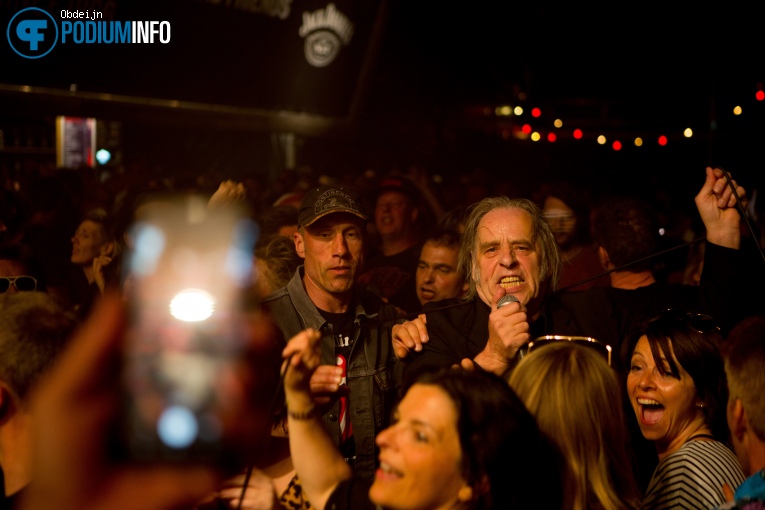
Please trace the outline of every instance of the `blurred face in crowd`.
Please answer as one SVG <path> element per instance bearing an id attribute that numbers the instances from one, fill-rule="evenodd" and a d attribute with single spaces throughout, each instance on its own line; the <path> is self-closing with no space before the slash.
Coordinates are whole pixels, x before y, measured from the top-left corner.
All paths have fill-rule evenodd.
<path id="1" fill-rule="evenodd" d="M 457 417 L 454 405 L 449 396 L 437 385 L 415 384 L 408 391 L 399 405 L 392 425 L 378 434 L 376 442 L 380 450 L 379 458 L 380 462 L 369 496 L 374 503 L 394 510 L 457 508 L 473 495 L 461 471 L 462 453 L 457 426 Z"/>
<path id="2" fill-rule="evenodd" d="M 8 293 L 13 294 L 22 291 L 28 291 L 35 290 L 36 286 L 36 282 L 30 277 L 24 265 L 17 260 L 5 259 L 0 259 L 0 294 Z"/>
<path id="3" fill-rule="evenodd" d="M 693 380 L 678 362 L 673 353 L 669 352 L 680 373 L 672 376 L 665 352 L 661 352 L 661 361 L 664 366 L 665 374 L 661 374 L 654 360 L 648 339 L 644 334 L 638 341 L 632 355 L 627 381 L 628 396 L 638 421 L 641 431 L 646 439 L 656 442 L 658 451 L 671 453 L 681 446 L 696 429 L 705 422 L 703 411 L 699 406 L 700 402 Z"/>
<path id="4" fill-rule="evenodd" d="M 103 227 L 99 224 L 89 220 L 85 220 L 80 224 L 71 240 L 72 244 L 72 249 L 71 262 L 78 265 L 88 265 L 92 264 L 93 260 L 102 254 L 105 254 L 107 247 L 106 237 L 103 231 Z"/>
<path id="5" fill-rule="evenodd" d="M 399 235 L 405 232 L 415 221 L 419 212 L 413 205 L 411 200 L 406 194 L 396 191 L 388 191 L 381 194 L 377 199 L 375 211 L 375 226 L 378 233 L 382 236 Z"/>
<path id="6" fill-rule="evenodd" d="M 422 248 L 416 274 L 416 292 L 421 305 L 433 301 L 437 301 L 463 296 L 468 287 L 461 272 L 457 270 L 458 260 L 458 249 L 428 242 Z"/>
<path id="7" fill-rule="evenodd" d="M 561 248 L 565 249 L 574 239 L 576 228 L 577 219 L 573 210 L 561 200 L 552 196 L 548 196 L 544 201 L 543 215 L 548 222 L 555 237 L 557 243 Z"/>
<path id="8" fill-rule="evenodd" d="M 298 255 L 304 259 L 305 276 L 304 281 L 309 295 L 313 298 L 316 293 L 342 296 L 350 293 L 363 261 L 363 236 L 366 224 L 359 217 L 346 213 L 333 213 L 320 218 L 294 235 L 295 247 Z"/>
<path id="9" fill-rule="evenodd" d="M 528 212 L 517 208 L 500 208 L 487 213 L 481 220 L 477 230 L 473 271 L 478 297 L 493 309 L 496 307 L 495 297 L 502 288 L 505 294 L 513 294 L 532 314 L 540 309 L 544 294 L 542 283 L 540 261 L 540 249 L 534 244 L 533 235 L 532 220 Z"/>

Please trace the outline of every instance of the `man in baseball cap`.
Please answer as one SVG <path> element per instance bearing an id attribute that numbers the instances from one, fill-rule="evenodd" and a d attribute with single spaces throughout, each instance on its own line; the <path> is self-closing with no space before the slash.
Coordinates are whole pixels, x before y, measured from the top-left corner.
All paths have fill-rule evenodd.
<path id="1" fill-rule="evenodd" d="M 357 474 L 371 481 L 376 467 L 374 436 L 387 425 L 396 394 L 394 367 L 396 360 L 392 350 L 390 332 L 396 317 L 395 308 L 382 302 L 379 298 L 355 285 L 357 276 L 361 270 L 365 251 L 367 215 L 357 193 L 346 186 L 324 185 L 309 190 L 303 198 L 298 215 L 298 230 L 293 236 L 297 253 L 304 261 L 288 284 L 265 299 L 264 304 L 288 340 L 305 329 L 312 328 L 321 332 L 322 366 L 312 378 L 312 390 L 317 397 L 331 397 L 330 404 L 317 407 L 335 441 Z M 348 373 L 360 374 L 346 379 Z"/>

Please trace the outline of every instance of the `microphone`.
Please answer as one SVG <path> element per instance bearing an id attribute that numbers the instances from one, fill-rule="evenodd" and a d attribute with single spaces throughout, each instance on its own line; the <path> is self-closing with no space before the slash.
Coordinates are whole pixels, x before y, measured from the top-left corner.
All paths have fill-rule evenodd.
<path id="1" fill-rule="evenodd" d="M 497 310 L 504 306 L 510 303 L 517 302 L 519 301 L 514 295 L 510 294 L 506 294 L 499 299 L 497 303 Z M 517 355 L 518 360 L 522 359 L 528 351 L 528 345 L 524 345 L 518 350 Z"/>
<path id="2" fill-rule="evenodd" d="M 497 309 L 498 309 L 510 303 L 517 302 L 519 301 L 514 295 L 510 294 L 506 294 L 499 299 L 497 303 Z"/>

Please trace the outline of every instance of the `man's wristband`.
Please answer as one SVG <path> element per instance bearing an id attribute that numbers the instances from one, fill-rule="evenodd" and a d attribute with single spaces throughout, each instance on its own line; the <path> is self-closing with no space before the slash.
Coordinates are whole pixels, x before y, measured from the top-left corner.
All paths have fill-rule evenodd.
<path id="1" fill-rule="evenodd" d="M 299 412 L 288 409 L 288 413 L 287 413 L 289 417 L 299 421 L 304 421 L 312 419 L 319 416 L 320 413 L 315 405 L 312 405 L 308 410 Z"/>

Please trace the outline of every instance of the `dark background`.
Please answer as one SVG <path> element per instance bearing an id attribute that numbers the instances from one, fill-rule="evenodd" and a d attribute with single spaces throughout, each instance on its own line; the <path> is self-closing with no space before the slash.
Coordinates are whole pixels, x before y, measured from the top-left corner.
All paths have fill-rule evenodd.
<path id="1" fill-rule="evenodd" d="M 302 56 L 302 40 L 296 34 L 302 12 L 325 7 L 327 2 L 294 0 L 286 20 L 221 4 L 194 0 L 158 2 L 49 0 L 0 2 L 2 28 L 19 9 L 32 5 L 51 10 L 78 7 L 103 10 L 115 19 L 170 19 L 173 29 L 171 44 L 122 47 L 60 47 L 39 61 L 25 61 L 9 50 L 3 33 L 0 61 L 0 125 L 6 140 L 0 158 L 6 172 L 18 171 L 21 160 L 50 161 L 53 119 L 59 114 L 93 116 L 113 123 L 119 144 L 119 164 L 128 170 L 136 166 L 166 175 L 206 174 L 212 179 L 255 174 L 273 180 L 284 167 L 284 150 L 277 133 L 295 133 L 298 167 L 343 179 L 371 169 L 378 174 L 416 164 L 447 180 L 470 174 L 505 182 L 502 191 L 526 195 L 542 181 L 563 176 L 594 188 L 646 190 L 665 185 L 678 192 L 697 190 L 705 164 L 725 166 L 751 189 L 762 185 L 765 104 L 754 97 L 764 81 L 762 7 L 726 2 L 719 5 L 516 2 L 454 3 L 430 1 L 335 1 L 335 5 L 357 23 L 353 41 L 326 69 L 309 68 Z M 493 111 L 500 105 L 523 106 L 522 117 L 497 117 Z M 535 142 L 515 136 L 525 122 L 541 133 L 543 141 Z M 134 102 L 104 100 L 100 93 L 125 95 Z M 575 126 L 583 130 L 584 138 L 576 141 L 570 134 Z M 20 85 L 36 86 L 34 93 L 20 93 Z M 529 116 L 532 106 L 542 109 L 539 119 Z M 661 134 L 670 140 L 663 148 L 655 142 Z M 551 130 L 558 136 L 554 144 L 544 140 Z M 607 137 L 606 146 L 594 142 L 599 133 Z M 688 140 L 681 133 L 690 126 L 695 134 Z M 741 117 L 731 114 L 736 105 L 744 108 Z M 614 139 L 624 144 L 620 152 L 612 149 Z M 168 107 L 168 99 L 181 101 L 181 107 Z M 564 121 L 561 129 L 551 127 L 557 117 Z M 638 135 L 645 141 L 642 147 L 632 145 Z M 9 144 L 13 135 L 23 142 Z"/>

